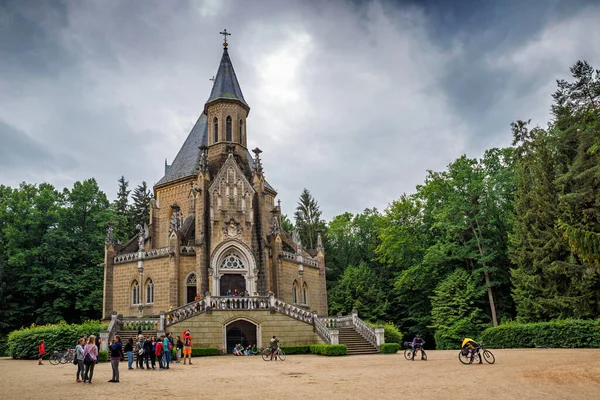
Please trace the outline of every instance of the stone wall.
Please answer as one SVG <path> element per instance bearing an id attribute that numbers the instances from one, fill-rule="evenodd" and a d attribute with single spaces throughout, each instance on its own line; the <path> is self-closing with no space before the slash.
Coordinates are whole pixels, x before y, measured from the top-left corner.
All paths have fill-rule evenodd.
<path id="1" fill-rule="evenodd" d="M 154 233 L 152 240 L 152 248 L 157 248 L 169 246 L 168 235 L 168 231 L 170 226 L 171 212 L 171 206 L 175 204 L 179 205 L 183 215 L 184 220 L 194 212 L 190 207 L 190 202 L 189 200 L 191 187 L 190 184 L 196 181 L 195 176 L 188 179 L 156 189 L 157 209 L 153 210 L 157 215 L 153 222 L 158 225 L 153 227 Z"/>
<path id="2" fill-rule="evenodd" d="M 258 348 L 267 346 L 271 337 L 275 334 L 284 346 L 319 344 L 324 343 L 313 330 L 312 324 L 305 323 L 279 313 L 273 313 L 269 311 L 213 310 L 211 314 L 203 313 L 168 327 L 167 330 L 177 336 L 187 329 L 191 331 L 193 339 L 193 347 L 215 347 L 224 353 L 226 345 L 225 327 L 230 323 L 240 319 L 250 321 L 258 326 L 257 334 Z"/>
<path id="3" fill-rule="evenodd" d="M 288 260 L 282 260 L 283 277 L 282 278 L 283 293 L 278 295 L 280 299 L 291 304 L 302 304 L 302 284 L 306 282 L 308 289 L 308 295 L 307 304 L 311 310 L 316 310 L 319 315 L 327 315 L 327 311 L 321 303 L 319 272 L 318 268 L 303 265 L 303 274 L 301 278 L 298 273 L 298 264 Z M 299 285 L 298 296 L 298 302 L 294 303 L 292 290 L 294 281 L 297 281 Z"/>

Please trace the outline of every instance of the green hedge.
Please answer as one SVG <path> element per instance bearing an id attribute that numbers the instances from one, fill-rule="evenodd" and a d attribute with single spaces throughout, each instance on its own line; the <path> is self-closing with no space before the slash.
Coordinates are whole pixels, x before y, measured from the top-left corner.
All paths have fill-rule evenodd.
<path id="1" fill-rule="evenodd" d="M 99 321 L 88 321 L 82 324 L 68 324 L 64 322 L 54 325 L 34 326 L 14 331 L 9 334 L 7 342 L 8 346 L 8 354 L 14 358 L 27 359 L 36 359 L 38 355 L 38 347 L 43 339 L 45 342 L 46 356 L 50 355 L 55 351 L 60 351 L 70 348 L 75 348 L 78 339 L 85 334 L 98 336 L 99 332 L 106 329 L 107 325 L 101 325 Z"/>
<path id="2" fill-rule="evenodd" d="M 303 345 L 299 346 L 281 346 L 286 355 L 297 354 L 306 354 L 310 353 L 310 346 L 306 345 Z"/>
<path id="3" fill-rule="evenodd" d="M 7 337 L 5 336 L 0 338 L 0 357 L 4 357 L 9 355 L 8 350 Z"/>
<path id="4" fill-rule="evenodd" d="M 437 329 L 434 335 L 434 338 L 437 350 L 449 350 L 460 349 L 462 342 L 462 336 L 453 330 L 441 329 Z M 467 336 L 472 338 L 476 335 L 469 335 Z"/>
<path id="5" fill-rule="evenodd" d="M 488 328 L 482 333 L 481 337 L 487 347 L 494 348 L 531 348 L 535 347 L 564 348 L 596 348 L 600 347 L 600 319 L 596 320 L 584 320 L 568 319 L 558 321 L 534 323 L 519 323 L 513 322 L 504 324 L 494 328 Z"/>
<path id="6" fill-rule="evenodd" d="M 105 362 L 109 361 L 109 352 L 105 350 L 100 350 L 98 356 L 98 361 L 101 362 Z"/>
<path id="7" fill-rule="evenodd" d="M 374 328 L 374 327 L 383 326 L 384 328 L 384 337 L 385 343 L 396 343 L 400 344 L 404 341 L 402 340 L 403 336 L 397 327 L 391 322 L 385 322 L 379 321 L 375 323 L 367 322 L 368 325 Z"/>
<path id="8" fill-rule="evenodd" d="M 397 353 L 401 346 L 397 343 L 385 343 L 380 345 L 380 352 L 384 354 L 393 354 Z"/>
<path id="9" fill-rule="evenodd" d="M 318 344 L 314 345 L 309 346 L 311 354 L 316 354 L 328 356 L 340 356 L 347 355 L 347 346 L 343 344 L 336 345 L 322 344 Z"/>
<path id="10" fill-rule="evenodd" d="M 211 356 L 217 356 L 220 354 L 218 349 L 216 348 L 194 348 L 193 346 L 192 351 L 192 357 Z M 183 358 L 183 353 L 182 356 Z"/>

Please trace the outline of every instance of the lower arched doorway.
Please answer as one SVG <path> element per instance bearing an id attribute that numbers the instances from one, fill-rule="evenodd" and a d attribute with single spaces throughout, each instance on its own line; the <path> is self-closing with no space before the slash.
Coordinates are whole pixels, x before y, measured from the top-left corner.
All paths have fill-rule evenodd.
<path id="1" fill-rule="evenodd" d="M 226 326 L 226 341 L 227 353 L 229 354 L 233 353 L 233 349 L 237 344 L 241 344 L 245 349 L 249 346 L 256 345 L 258 346 L 257 339 L 257 326 L 249 321 L 243 320 L 238 320 L 231 323 Z"/>

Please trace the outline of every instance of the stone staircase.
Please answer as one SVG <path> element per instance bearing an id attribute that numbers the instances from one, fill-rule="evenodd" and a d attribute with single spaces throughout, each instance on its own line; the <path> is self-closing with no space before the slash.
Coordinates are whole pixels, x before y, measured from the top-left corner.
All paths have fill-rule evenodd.
<path id="1" fill-rule="evenodd" d="M 137 335 L 138 337 L 137 331 L 131 330 L 120 330 L 116 332 L 118 333 L 117 334 L 121 339 L 124 348 L 130 337 L 131 339 L 132 337 L 134 344 L 134 350 L 135 348 L 135 344 L 137 340 Z M 142 332 L 144 336 L 146 336 L 150 335 L 156 338 L 157 334 L 157 331 L 153 330 L 155 331 L 144 331 Z M 127 353 L 124 353 L 125 359 L 126 361 L 127 359 Z"/>
<path id="2" fill-rule="evenodd" d="M 339 343 L 347 346 L 348 351 L 347 355 L 375 354 L 378 353 L 377 347 L 368 342 L 365 338 L 360 335 L 354 328 L 350 327 L 343 328 L 339 328 Z"/>

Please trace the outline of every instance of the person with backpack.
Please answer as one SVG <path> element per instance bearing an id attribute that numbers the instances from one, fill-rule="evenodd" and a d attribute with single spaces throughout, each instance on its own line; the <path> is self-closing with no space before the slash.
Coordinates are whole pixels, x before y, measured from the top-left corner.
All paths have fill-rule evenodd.
<path id="1" fill-rule="evenodd" d="M 84 339 L 80 338 L 77 343 L 75 351 L 75 362 L 78 368 L 76 375 L 76 383 L 80 383 L 84 377 Z"/>
<path id="2" fill-rule="evenodd" d="M 163 354 L 162 358 L 163 364 L 164 369 L 169 369 L 169 363 L 170 363 L 168 355 L 168 349 L 170 345 L 170 343 L 167 336 L 162 335 L 161 337 L 163 344 Z"/>
<path id="3" fill-rule="evenodd" d="M 144 353 L 144 339 L 143 335 L 139 335 L 138 338 L 136 345 L 136 369 L 144 369 L 143 365 Z"/>
<path id="4" fill-rule="evenodd" d="M 114 339 L 109 345 L 110 356 L 110 360 L 113 372 L 112 379 L 107 382 L 114 383 L 119 383 L 119 364 L 122 358 L 124 357 L 123 352 L 122 343 L 120 337 L 116 334 Z"/>
<path id="5" fill-rule="evenodd" d="M 163 361 L 163 357 L 164 347 L 162 339 L 164 335 L 157 339 L 155 347 L 155 355 L 158 360 L 159 366 L 159 370 L 165 369 L 164 368 Z"/>
<path id="6" fill-rule="evenodd" d="M 166 337 L 168 341 L 168 347 L 164 349 L 167 354 L 167 358 L 169 365 L 172 361 L 172 351 L 175 346 L 175 343 L 173 338 L 171 332 L 167 332 L 166 335 Z"/>
<path id="7" fill-rule="evenodd" d="M 87 383 L 92 384 L 92 381 L 95 364 L 97 363 L 98 353 L 98 348 L 95 343 L 96 336 L 92 335 L 88 338 L 88 342 L 85 346 L 84 351 L 84 376 L 83 383 Z"/>

